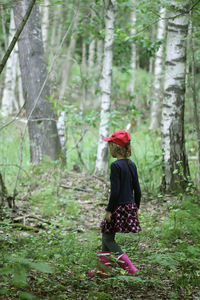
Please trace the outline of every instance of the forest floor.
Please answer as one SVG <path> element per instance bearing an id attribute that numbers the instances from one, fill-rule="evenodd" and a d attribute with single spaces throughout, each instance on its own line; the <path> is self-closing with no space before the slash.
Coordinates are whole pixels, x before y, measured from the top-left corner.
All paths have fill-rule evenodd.
<path id="1" fill-rule="evenodd" d="M 16 203 L 19 211 L 12 213 L 6 208 L 0 213 L 0 234 L 1 264 L 0 299 L 6 300 L 17 299 L 38 299 L 42 300 L 55 299 L 99 300 L 120 299 L 126 300 L 153 299 L 200 299 L 200 278 L 199 263 L 200 259 L 199 240 L 199 222 L 200 210 L 196 196 L 190 195 L 179 197 L 168 195 L 151 196 L 144 193 L 139 214 L 142 231 L 137 234 L 117 234 L 117 240 L 136 266 L 140 271 L 137 276 L 129 276 L 115 264 L 114 259 L 110 278 L 103 279 L 96 277 L 90 279 L 87 274 L 96 264 L 96 251 L 101 250 L 101 236 L 99 225 L 104 216 L 109 187 L 108 182 L 103 179 L 90 175 L 73 172 L 60 173 L 55 169 L 45 173 L 43 169 L 31 169 L 30 178 L 24 177 L 21 181 Z"/>

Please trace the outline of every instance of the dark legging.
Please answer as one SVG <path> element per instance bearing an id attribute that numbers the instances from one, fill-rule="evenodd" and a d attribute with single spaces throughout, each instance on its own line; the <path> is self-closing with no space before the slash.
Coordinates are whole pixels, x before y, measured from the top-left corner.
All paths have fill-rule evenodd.
<path id="1" fill-rule="evenodd" d="M 115 233 L 102 233 L 102 251 L 107 251 L 115 253 L 113 254 L 119 254 L 117 255 L 123 254 L 123 252 L 120 246 L 116 243 L 115 238 Z"/>

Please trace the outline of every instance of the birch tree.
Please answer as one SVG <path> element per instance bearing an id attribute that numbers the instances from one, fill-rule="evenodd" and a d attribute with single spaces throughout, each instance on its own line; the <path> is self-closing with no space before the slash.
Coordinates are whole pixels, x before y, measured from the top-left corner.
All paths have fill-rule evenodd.
<path id="1" fill-rule="evenodd" d="M 49 11 L 50 1 L 48 0 L 44 0 L 42 4 L 41 5 L 41 20 L 42 34 L 44 47 L 45 51 L 47 51 L 48 39 L 49 20 Z"/>
<path id="2" fill-rule="evenodd" d="M 22 90 L 21 75 L 20 69 L 19 66 L 18 47 L 17 42 L 8 59 L 5 70 L 5 79 L 2 100 L 1 112 L 3 116 L 7 116 L 13 113 L 14 109 L 18 110 L 22 106 L 24 102 Z M 9 44 L 10 44 L 15 34 L 16 29 L 14 19 L 13 9 L 11 9 L 10 19 L 9 38 Z"/>
<path id="3" fill-rule="evenodd" d="M 131 48 L 131 78 L 129 84 L 128 90 L 130 94 L 133 94 L 135 89 L 135 77 L 137 62 L 137 53 L 136 44 L 134 43 L 132 43 Z M 136 7 L 135 9 L 136 4 L 136 0 L 132 0 L 131 3 L 131 14 L 130 18 L 131 24 L 131 35 L 133 38 L 136 34 Z"/>
<path id="4" fill-rule="evenodd" d="M 100 119 L 99 138 L 98 143 L 96 164 L 95 173 L 97 175 L 103 175 L 107 174 L 108 162 L 108 149 L 107 142 L 104 141 L 104 137 L 109 136 L 109 127 L 110 105 L 111 84 L 112 76 L 112 69 L 113 53 L 114 31 L 114 12 L 116 4 L 116 1 L 106 0 L 105 17 L 105 34 L 104 53 L 102 73 L 102 77 L 100 82 L 101 96 L 100 94 L 101 100 L 101 110 Z"/>
<path id="5" fill-rule="evenodd" d="M 2 97 L 2 101 L 1 112 L 3 116 L 7 116 L 13 113 L 14 103 L 16 101 L 15 96 L 16 79 L 17 69 L 16 71 L 17 63 L 17 53 L 18 49 L 17 44 L 16 44 L 8 60 L 6 65 L 5 76 L 4 88 Z M 15 33 L 15 27 L 13 11 L 11 8 L 10 22 L 9 33 L 9 39 L 8 41 L 10 45 Z"/>
<path id="6" fill-rule="evenodd" d="M 151 105 L 150 125 L 148 129 L 153 130 L 160 128 L 161 111 L 162 93 L 162 85 L 163 65 L 163 60 L 164 56 L 163 53 L 164 47 L 163 41 L 162 43 L 159 48 L 155 55 L 154 74 L 154 78 L 153 93 Z M 165 8 L 161 8 L 160 11 L 160 18 L 158 23 L 157 36 L 157 40 L 164 40 L 165 34 L 165 16 L 166 12 Z"/>
<path id="7" fill-rule="evenodd" d="M 184 5 L 181 9 L 177 1 L 171 0 L 171 7 L 172 9 L 170 13 L 167 31 L 166 60 L 165 66 L 166 68 L 166 72 L 164 86 L 164 95 L 162 115 L 162 138 L 163 160 L 164 160 L 163 167 L 163 181 L 162 179 L 163 190 L 168 192 L 182 187 L 187 179 L 188 174 L 189 176 L 189 169 L 185 149 L 184 126 L 184 107 L 185 85 L 186 50 L 186 39 L 187 35 L 189 18 L 187 9 Z"/>
<path id="8" fill-rule="evenodd" d="M 26 112 L 28 120 L 28 128 L 30 143 L 31 161 L 34 165 L 40 163 L 44 156 L 48 156 L 52 159 L 55 160 L 59 158 L 61 148 L 58 136 L 55 117 L 51 105 L 48 99 L 50 92 L 49 84 L 47 80 L 47 74 L 41 32 L 40 18 L 38 6 L 34 5 L 33 9 L 27 23 L 18 40 L 20 65 L 22 76 L 23 87 L 26 103 Z M 16 26 L 17 28 L 24 15 L 31 0 L 25 0 L 23 1 L 15 1 L 13 6 Z"/>

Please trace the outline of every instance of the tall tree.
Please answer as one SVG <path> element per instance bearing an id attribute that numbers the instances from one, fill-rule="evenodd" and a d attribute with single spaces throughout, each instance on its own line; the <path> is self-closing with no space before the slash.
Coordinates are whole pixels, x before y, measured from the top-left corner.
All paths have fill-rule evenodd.
<path id="1" fill-rule="evenodd" d="M 162 77 L 163 73 L 164 45 L 163 41 L 165 36 L 165 17 L 166 9 L 161 7 L 160 12 L 160 18 L 158 23 L 157 36 L 157 40 L 161 40 L 163 42 L 162 43 L 159 48 L 155 55 L 154 74 L 153 98 L 151 104 L 151 116 L 149 129 L 152 130 L 160 128 L 161 111 L 162 91 Z"/>
<path id="2" fill-rule="evenodd" d="M 19 109 L 23 106 L 24 102 L 22 90 L 21 74 L 19 66 L 18 46 L 16 42 L 16 44 L 8 59 L 7 63 L 5 67 L 5 79 L 3 92 L 2 97 L 1 111 L 3 116 L 7 116 L 13 113 L 14 109 L 18 110 Z M 11 9 L 10 18 L 9 39 L 9 44 L 10 44 L 15 34 L 16 29 L 14 19 L 13 9 Z"/>
<path id="3" fill-rule="evenodd" d="M 29 19 L 22 32 L 18 41 L 20 66 L 21 70 L 23 87 L 26 103 L 26 110 L 28 121 L 28 127 L 30 143 L 31 161 L 34 164 L 38 164 L 42 160 L 44 156 L 48 156 L 54 160 L 58 159 L 61 149 L 56 126 L 56 121 L 51 104 L 48 99 L 50 92 L 49 84 L 47 80 L 47 73 L 44 55 L 44 52 L 42 40 L 40 18 L 38 6 L 34 5 Z M 14 10 L 15 22 L 17 27 L 22 19 L 31 0 L 25 0 L 23 1 L 15 1 L 13 6 Z"/>
<path id="4" fill-rule="evenodd" d="M 185 182 L 189 174 L 189 168 L 185 149 L 184 126 L 184 113 L 185 91 L 185 79 L 186 57 L 186 40 L 188 28 L 188 23 L 189 19 L 187 6 L 183 6 L 180 8 L 179 1 L 172 0 L 167 31 L 166 60 L 165 64 L 166 68 L 164 87 L 164 95 L 162 115 L 162 141 L 163 157 L 164 161 L 163 166 L 163 180 L 162 182 L 164 191 L 171 191 L 179 188 L 185 186 Z"/>
<path id="5" fill-rule="evenodd" d="M 136 44 L 134 43 L 132 43 L 131 48 L 131 78 L 129 84 L 128 91 L 132 94 L 134 93 L 135 87 L 135 78 L 137 63 L 137 53 Z M 131 0 L 131 14 L 130 18 L 131 24 L 131 35 L 133 38 L 136 34 L 136 0 Z"/>
<path id="6" fill-rule="evenodd" d="M 5 79 L 3 92 L 2 99 L 1 111 L 3 116 L 6 116 L 11 115 L 14 109 L 14 103 L 16 100 L 15 94 L 16 82 L 17 68 L 18 52 L 18 48 L 17 44 L 16 44 L 8 59 L 5 69 Z M 15 33 L 15 25 L 13 11 L 11 8 L 10 20 L 9 35 L 9 39 L 8 41 L 10 45 Z"/>
<path id="7" fill-rule="evenodd" d="M 117 1 L 111 0 L 106 1 L 105 16 L 105 33 L 104 54 L 102 76 L 100 83 L 101 95 L 101 110 L 100 121 L 99 136 L 97 154 L 95 173 L 97 175 L 103 175 L 107 174 L 108 164 L 108 153 L 107 142 L 104 141 L 104 137 L 109 136 L 109 127 L 110 105 L 111 84 L 112 76 L 112 69 L 113 53 L 114 31 L 114 16 L 115 16 L 114 12 Z"/>

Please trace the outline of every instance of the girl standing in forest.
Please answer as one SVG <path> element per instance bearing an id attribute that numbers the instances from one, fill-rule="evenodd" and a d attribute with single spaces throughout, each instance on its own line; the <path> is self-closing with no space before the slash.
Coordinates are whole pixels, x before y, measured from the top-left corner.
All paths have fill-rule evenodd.
<path id="1" fill-rule="evenodd" d="M 118 159 L 111 164 L 111 175 L 110 173 L 111 188 L 109 202 L 106 208 L 106 212 L 105 219 L 101 222 L 102 240 L 102 251 L 98 251 L 97 254 L 102 268 L 100 267 L 97 273 L 100 277 L 108 277 L 107 271 L 109 271 L 110 259 L 111 253 L 115 254 L 118 265 L 131 274 L 138 272 L 138 270 L 131 262 L 126 253 L 125 254 L 115 240 L 115 235 L 117 232 L 126 233 L 130 232 L 135 233 L 141 231 L 141 226 L 140 228 L 137 212 L 140 206 L 141 192 L 140 186 L 138 178 L 136 165 L 128 158 L 131 156 L 131 149 L 130 142 L 131 138 L 128 132 L 121 130 L 112 134 L 112 136 L 104 138 L 104 140 L 109 142 L 109 147 L 111 156 Z M 97 271 L 93 270 L 88 273 L 91 278 Z"/>

